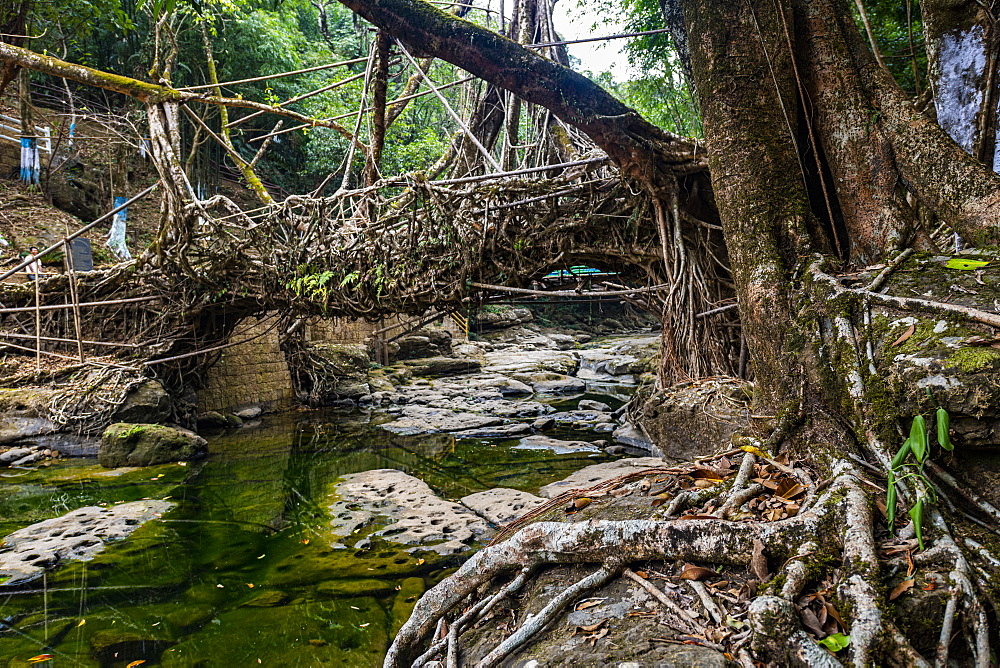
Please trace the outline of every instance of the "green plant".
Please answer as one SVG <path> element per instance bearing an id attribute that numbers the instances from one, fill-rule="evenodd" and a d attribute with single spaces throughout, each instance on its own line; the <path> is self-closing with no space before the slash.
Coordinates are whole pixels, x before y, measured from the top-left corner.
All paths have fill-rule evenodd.
<path id="1" fill-rule="evenodd" d="M 912 421 L 910 434 L 892 460 L 887 477 L 888 489 L 886 506 L 889 529 L 893 530 L 898 492 L 897 485 L 908 478 L 920 480 L 923 484 L 919 486 L 916 499 L 908 512 L 914 524 L 914 529 L 920 549 L 924 549 L 922 528 L 925 507 L 937 500 L 931 484 L 924 473 L 924 466 L 930 456 L 930 441 L 926 421 L 922 415 L 916 415 Z M 938 407 L 935 414 L 937 443 L 945 450 L 953 450 L 955 446 L 951 443 L 949 434 L 950 417 L 946 409 Z"/>
<path id="2" fill-rule="evenodd" d="M 830 651 L 836 653 L 846 648 L 850 643 L 850 636 L 842 633 L 836 633 L 817 641 L 821 645 Z"/>

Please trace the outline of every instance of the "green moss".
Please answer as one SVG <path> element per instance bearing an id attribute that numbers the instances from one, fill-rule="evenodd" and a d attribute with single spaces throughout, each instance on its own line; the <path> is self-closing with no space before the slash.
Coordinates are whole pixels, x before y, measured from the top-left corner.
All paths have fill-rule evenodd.
<path id="1" fill-rule="evenodd" d="M 966 347 L 958 350 L 947 358 L 947 362 L 964 372 L 971 373 L 984 370 L 993 367 L 996 361 L 1000 359 L 1000 352 L 991 348 L 970 347 Z"/>

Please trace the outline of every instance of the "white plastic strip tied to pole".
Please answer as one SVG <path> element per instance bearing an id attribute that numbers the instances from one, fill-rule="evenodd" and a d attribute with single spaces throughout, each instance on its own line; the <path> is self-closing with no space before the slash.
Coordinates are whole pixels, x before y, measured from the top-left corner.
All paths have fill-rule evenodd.
<path id="1" fill-rule="evenodd" d="M 35 184 L 39 184 L 40 170 L 40 162 L 38 146 L 35 138 L 31 137 L 21 137 L 20 141 L 21 145 L 20 180 L 26 183 Z"/>
<path id="2" fill-rule="evenodd" d="M 126 230 L 127 208 L 123 208 L 113 216 L 112 226 L 107 239 L 106 246 L 115 253 L 119 260 L 125 261 L 133 259 L 126 245 Z M 117 208 L 126 202 L 128 198 L 115 196 L 113 205 Z"/>

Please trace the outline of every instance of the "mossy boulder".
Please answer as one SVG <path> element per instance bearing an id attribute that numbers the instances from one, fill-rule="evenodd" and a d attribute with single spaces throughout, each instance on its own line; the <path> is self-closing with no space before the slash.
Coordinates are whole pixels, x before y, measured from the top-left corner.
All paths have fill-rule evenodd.
<path id="1" fill-rule="evenodd" d="M 114 423 L 104 431 L 98 455 L 99 463 L 106 468 L 115 468 L 123 466 L 144 466 L 179 461 L 186 461 L 202 457 L 207 454 L 206 441 L 195 433 L 184 429 L 161 425 L 145 424 Z"/>

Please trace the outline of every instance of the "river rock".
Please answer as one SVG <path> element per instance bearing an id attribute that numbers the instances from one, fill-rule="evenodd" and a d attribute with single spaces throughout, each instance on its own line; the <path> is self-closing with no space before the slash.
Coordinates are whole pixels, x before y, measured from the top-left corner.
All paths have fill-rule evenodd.
<path id="1" fill-rule="evenodd" d="M 0 445 L 17 442 L 25 439 L 43 436 L 58 431 L 59 425 L 44 417 L 0 417 Z"/>
<path id="2" fill-rule="evenodd" d="M 41 576 L 43 572 L 68 561 L 90 559 L 105 548 L 107 543 L 124 539 L 146 522 L 158 517 L 173 507 L 171 502 L 155 500 L 143 500 L 104 508 L 95 506 L 80 508 L 62 516 L 37 523 L 11 533 L 2 540 L 3 550 L 0 554 L 0 584 L 11 585 L 26 582 Z"/>
<path id="3" fill-rule="evenodd" d="M 657 457 L 624 458 L 613 462 L 606 462 L 589 466 L 574 473 L 563 480 L 548 484 L 539 490 L 539 496 L 546 498 L 552 498 L 566 491 L 573 489 L 587 489 L 600 483 L 634 471 L 666 466 L 666 462 L 662 459 Z"/>
<path id="4" fill-rule="evenodd" d="M 234 414 L 238 417 L 244 420 L 254 419 L 260 416 L 263 412 L 261 407 L 257 405 L 254 405 L 237 410 Z"/>
<path id="5" fill-rule="evenodd" d="M 547 449 L 552 451 L 557 454 L 566 454 L 582 452 L 600 452 L 599 448 L 590 443 L 582 441 L 570 441 L 560 440 L 541 435 L 534 435 L 523 438 L 515 448 L 518 449 Z"/>
<path id="6" fill-rule="evenodd" d="M 612 407 L 604 403 L 592 400 L 584 399 L 578 403 L 578 409 L 582 411 L 587 411 L 610 412 Z"/>
<path id="7" fill-rule="evenodd" d="M 632 424 L 627 423 L 613 431 L 613 439 L 617 442 L 627 446 L 646 451 L 658 456 L 662 456 L 662 451 L 642 431 Z"/>
<path id="8" fill-rule="evenodd" d="M 549 334 L 548 337 L 553 343 L 558 350 L 569 350 L 575 348 L 577 343 L 573 336 L 562 334 Z"/>
<path id="9" fill-rule="evenodd" d="M 430 357 L 417 360 L 412 360 L 405 362 L 406 366 L 415 376 L 430 377 L 430 378 L 478 372 L 482 366 L 482 362 L 478 359 L 447 357 Z"/>
<path id="10" fill-rule="evenodd" d="M 442 432 L 452 432 L 498 426 L 505 422 L 502 418 L 495 417 L 408 404 L 402 407 L 400 419 L 379 426 L 384 429 L 398 434 L 407 435 Z"/>
<path id="11" fill-rule="evenodd" d="M 492 438 L 510 438 L 530 433 L 532 430 L 531 425 L 523 423 L 512 423 L 510 424 L 451 432 L 456 438 L 477 438 L 481 439 Z"/>
<path id="12" fill-rule="evenodd" d="M 649 450 L 647 443 L 650 438 L 664 456 L 684 461 L 713 452 L 719 443 L 728 442 L 733 434 L 749 423 L 750 384 L 735 378 L 717 378 L 679 384 L 653 393 L 632 416 L 633 421 L 638 419 L 642 429 L 637 431 L 627 425 L 615 432 L 615 440 L 624 444 Z"/>
<path id="13" fill-rule="evenodd" d="M 449 356 L 452 352 L 452 336 L 449 331 L 437 329 L 421 329 L 395 341 L 399 347 L 394 358 L 401 360 L 405 360 L 444 356 Z"/>
<path id="14" fill-rule="evenodd" d="M 522 382 L 529 384 L 535 392 L 545 394 L 555 394 L 578 393 L 586 390 L 586 381 L 552 372 L 540 372 L 528 374 L 515 374 L 513 377 Z"/>
<path id="15" fill-rule="evenodd" d="M 461 498 L 461 503 L 494 524 L 501 525 L 506 524 L 520 517 L 537 506 L 542 505 L 546 500 L 526 492 L 507 488 L 495 488 L 489 490 L 472 494 Z"/>
<path id="16" fill-rule="evenodd" d="M 535 420 L 531 425 L 534 430 L 541 431 L 546 431 L 556 426 L 556 421 L 551 417 L 542 417 Z"/>
<path id="17" fill-rule="evenodd" d="M 156 380 L 146 380 L 138 385 L 129 392 L 124 401 L 112 415 L 112 421 L 117 422 L 140 423 L 159 423 L 170 419 L 172 412 L 172 401 L 161 383 Z"/>
<path id="18" fill-rule="evenodd" d="M 552 373 L 564 375 L 570 375 L 576 373 L 579 363 L 575 351 L 560 351 L 547 348 L 546 349 L 530 350 L 517 349 L 513 355 L 511 350 L 499 349 L 486 353 L 484 371 L 518 378 L 513 374 Z"/>
<path id="19" fill-rule="evenodd" d="M 106 468 L 114 468 L 122 466 L 146 466 L 168 462 L 185 461 L 201 457 L 207 454 L 206 441 L 195 433 L 185 429 L 160 425 L 117 423 L 109 426 L 102 435 L 102 440 L 98 455 L 99 463 Z"/>
<path id="20" fill-rule="evenodd" d="M 439 498 L 425 482 L 394 469 L 378 469 L 345 476 L 335 489 L 341 499 L 329 506 L 333 519 L 331 523 L 335 535 L 345 537 L 375 522 L 387 522 L 387 526 L 373 534 L 393 542 L 433 550 L 441 554 L 452 554 L 466 551 L 481 536 L 488 530 L 488 525 L 483 519 L 464 506 Z"/>

